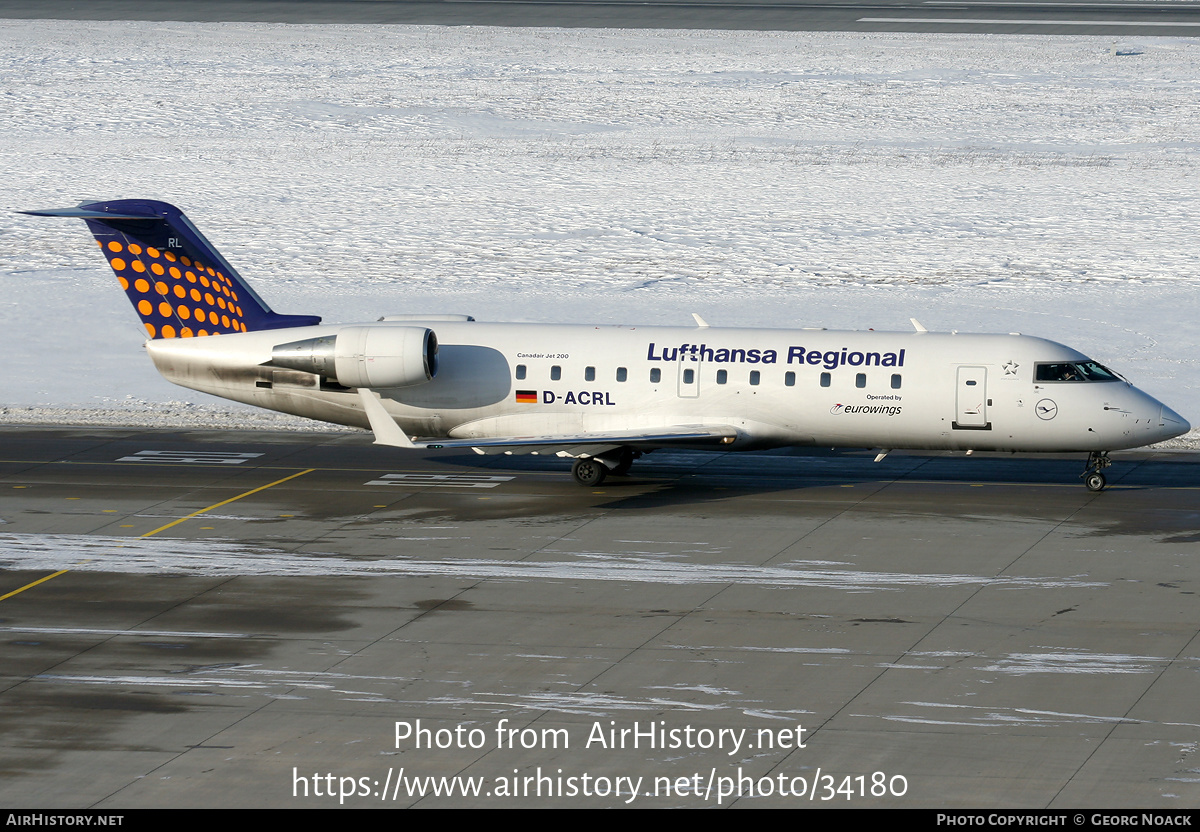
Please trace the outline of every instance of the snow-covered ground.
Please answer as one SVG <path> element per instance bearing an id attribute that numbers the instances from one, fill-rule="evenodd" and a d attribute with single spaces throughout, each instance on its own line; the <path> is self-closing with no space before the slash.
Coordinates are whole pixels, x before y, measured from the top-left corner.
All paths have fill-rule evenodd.
<path id="1" fill-rule="evenodd" d="M 1028 332 L 1085 350 L 1200 424 L 1200 178 L 1200 40 L 1001 36 L 0 21 L 0 177 L 4 183 L 0 241 L 0 420 L 39 420 L 69 408 L 77 419 L 239 424 L 249 411 L 161 382 L 140 349 L 141 330 L 81 223 L 19 216 L 7 211 L 72 205 L 82 199 L 145 197 L 176 202 L 279 311 L 323 314 L 327 321 L 368 320 L 393 311 L 457 311 L 488 319 L 688 324 L 693 310 L 714 324 L 908 329 L 911 315 L 931 329 Z"/>

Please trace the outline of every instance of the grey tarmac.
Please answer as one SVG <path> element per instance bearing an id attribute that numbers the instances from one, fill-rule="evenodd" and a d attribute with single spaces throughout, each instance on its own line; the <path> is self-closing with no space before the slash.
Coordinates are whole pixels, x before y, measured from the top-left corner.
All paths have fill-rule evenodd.
<path id="1" fill-rule="evenodd" d="M 631 805 L 1074 808 L 1189 808 L 1200 802 L 1195 759 L 1200 733 L 1194 693 L 1199 664 L 1200 474 L 1194 451 L 1116 453 L 1108 491 L 1091 494 L 1078 482 L 1081 458 L 892 454 L 876 465 L 871 451 L 803 450 L 752 454 L 654 453 L 595 490 L 575 486 L 563 459 L 381 450 L 364 433 L 314 434 L 8 426 L 0 429 L 0 596 L 65 571 L 0 601 L 0 804 L 16 808 L 435 806 L 604 806 Z M 479 778 L 480 795 L 416 795 L 430 777 Z M 744 796 L 717 793 L 740 777 Z"/>
<path id="2" fill-rule="evenodd" d="M 708 29 L 774 31 L 927 32 L 1010 34 L 1099 35 L 1119 37 L 1170 36 L 1188 37 L 1200 34 L 1200 3 L 1183 0 L 1111 0 L 1032 3 L 1019 0 L 827 0 L 818 3 L 781 0 L 679 2 L 675 0 L 311 0 L 35 0 L 0 0 L 0 19 L 135 20 L 193 22 L 252 22 L 305 24 L 393 24 L 592 28 Z"/>

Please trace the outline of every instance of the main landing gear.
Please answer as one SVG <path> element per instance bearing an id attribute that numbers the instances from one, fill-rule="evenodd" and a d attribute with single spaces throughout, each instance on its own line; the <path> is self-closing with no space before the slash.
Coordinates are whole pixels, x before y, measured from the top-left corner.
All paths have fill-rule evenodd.
<path id="1" fill-rule="evenodd" d="M 587 487 L 594 487 L 600 485 L 610 473 L 617 476 L 622 476 L 628 473 L 634 460 L 642 456 L 642 452 L 627 448 L 622 448 L 614 453 L 606 453 L 602 457 L 580 458 L 575 461 L 572 468 L 572 476 L 578 484 Z"/>
<path id="2" fill-rule="evenodd" d="M 1102 471 L 1111 465 L 1108 451 L 1098 452 L 1092 451 L 1089 455 L 1084 471 L 1081 475 L 1088 490 L 1094 492 L 1098 492 L 1104 489 L 1106 485 L 1106 479 Z"/>
<path id="3" fill-rule="evenodd" d="M 612 475 L 622 476 L 627 475 L 634 461 L 642 456 L 642 451 L 634 451 L 632 448 L 622 448 L 617 456 L 616 461 L 611 470 Z"/>
<path id="4" fill-rule="evenodd" d="M 575 461 L 572 468 L 572 476 L 578 484 L 587 487 L 592 487 L 600 485 L 608 475 L 608 467 L 595 458 L 580 458 Z"/>

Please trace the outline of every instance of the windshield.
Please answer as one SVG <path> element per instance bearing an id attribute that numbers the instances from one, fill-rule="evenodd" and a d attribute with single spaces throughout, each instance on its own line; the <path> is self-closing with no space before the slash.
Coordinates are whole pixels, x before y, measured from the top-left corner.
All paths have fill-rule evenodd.
<path id="1" fill-rule="evenodd" d="M 1035 379 L 1040 382 L 1096 382 L 1119 381 L 1119 377 L 1110 370 L 1096 362 L 1088 361 L 1083 362 L 1037 363 Z"/>

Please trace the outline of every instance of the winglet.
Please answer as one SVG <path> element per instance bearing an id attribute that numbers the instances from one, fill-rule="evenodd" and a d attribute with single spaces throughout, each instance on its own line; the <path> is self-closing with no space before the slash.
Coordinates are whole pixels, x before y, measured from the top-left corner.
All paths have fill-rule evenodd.
<path id="1" fill-rule="evenodd" d="M 917 333 L 925 333 L 929 331 L 918 321 L 914 318 L 909 318 Z"/>
<path id="2" fill-rule="evenodd" d="M 375 436 L 375 444 L 414 449 L 415 445 L 386 411 L 378 394 L 372 390 L 361 387 L 357 389 L 366 415 L 370 424 L 371 429 Z"/>
<path id="3" fill-rule="evenodd" d="M 700 328 L 709 328 L 710 325 L 697 313 L 692 313 L 692 316 L 696 322 L 697 326 Z"/>

